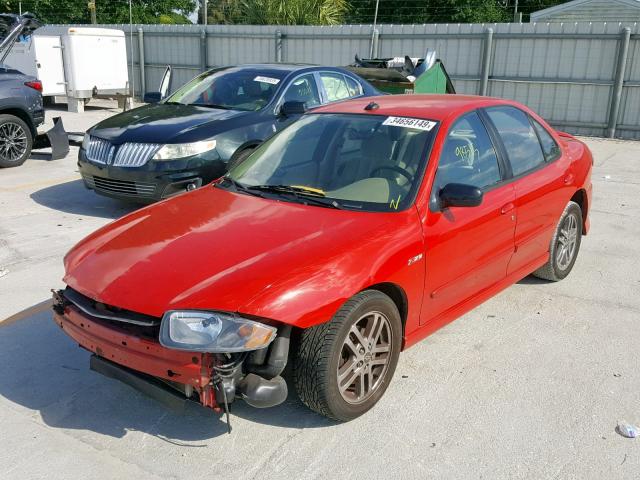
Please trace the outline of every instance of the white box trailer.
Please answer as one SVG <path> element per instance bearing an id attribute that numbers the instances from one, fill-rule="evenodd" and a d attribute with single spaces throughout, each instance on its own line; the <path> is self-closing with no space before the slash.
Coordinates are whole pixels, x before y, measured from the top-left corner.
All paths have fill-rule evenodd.
<path id="1" fill-rule="evenodd" d="M 15 43 L 11 51 L 7 57 L 5 63 L 28 75 L 36 77 L 43 83 L 43 96 L 67 96 L 64 67 L 62 55 L 62 45 L 60 36 L 52 35 L 30 36 L 27 41 L 22 41 Z"/>
<path id="2" fill-rule="evenodd" d="M 78 112 L 83 110 L 85 102 L 94 97 L 104 97 L 125 98 L 130 95 L 128 76 L 126 46 L 124 32 L 120 30 L 99 28 L 45 26 L 39 29 L 25 41 L 17 43 L 5 61 L 5 63 L 24 72 L 35 76 L 43 82 L 43 96 L 66 96 L 69 110 Z"/>

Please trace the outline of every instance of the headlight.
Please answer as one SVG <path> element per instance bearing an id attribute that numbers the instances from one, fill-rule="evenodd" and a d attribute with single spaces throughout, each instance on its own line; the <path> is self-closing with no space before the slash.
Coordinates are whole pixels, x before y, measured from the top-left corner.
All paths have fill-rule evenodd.
<path id="1" fill-rule="evenodd" d="M 162 319 L 160 331 L 160 343 L 168 348 L 181 350 L 220 353 L 249 351 L 265 348 L 272 342 L 276 335 L 276 328 L 250 320 L 224 313 L 193 310 L 195 311 L 172 311 L 166 312 Z"/>
<path id="2" fill-rule="evenodd" d="M 205 141 L 201 141 L 192 143 L 178 144 L 166 144 L 159 149 L 152 159 L 156 160 L 170 160 L 182 158 L 200 154 L 211 150 L 216 147 L 216 140 L 209 140 Z"/>
<path id="3" fill-rule="evenodd" d="M 83 138 L 82 145 L 82 149 L 87 150 L 89 146 L 90 138 L 90 137 L 89 133 L 85 133 Z"/>

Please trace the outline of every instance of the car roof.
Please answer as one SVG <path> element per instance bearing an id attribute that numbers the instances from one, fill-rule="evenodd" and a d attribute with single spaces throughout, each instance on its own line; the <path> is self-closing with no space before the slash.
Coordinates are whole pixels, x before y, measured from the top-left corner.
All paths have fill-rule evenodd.
<path id="1" fill-rule="evenodd" d="M 243 68 L 260 69 L 271 70 L 290 71 L 288 72 L 301 70 L 309 68 L 316 68 L 317 65 L 298 63 L 262 63 L 258 64 L 245 64 L 230 66 L 226 68 L 236 68 L 240 69 Z"/>
<path id="2" fill-rule="evenodd" d="M 314 109 L 312 113 L 347 113 L 368 114 L 392 116 L 406 116 L 431 120 L 442 121 L 451 116 L 456 116 L 467 111 L 477 108 L 495 105 L 510 105 L 514 102 L 490 97 L 450 94 L 407 94 L 405 95 L 387 95 L 362 98 L 338 102 Z M 378 107 L 369 111 L 364 108 L 371 102 L 377 103 Z"/>

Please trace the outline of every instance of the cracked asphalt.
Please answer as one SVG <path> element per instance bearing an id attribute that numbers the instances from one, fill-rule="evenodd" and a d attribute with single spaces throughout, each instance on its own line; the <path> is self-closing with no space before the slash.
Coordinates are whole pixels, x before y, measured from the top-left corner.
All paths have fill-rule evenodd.
<path id="1" fill-rule="evenodd" d="M 335 424 L 307 410 L 293 395 L 281 406 L 261 411 L 237 402 L 232 411 L 233 434 L 227 435 L 224 420 L 210 411 L 194 408 L 181 416 L 126 386 L 88 371 L 88 355 L 54 326 L 48 310 L 49 289 L 61 286 L 63 254 L 89 232 L 134 208 L 84 190 L 75 168 L 77 149 L 73 148 L 66 159 L 50 163 L 37 154 L 21 168 L 0 170 L 0 479 L 222 478 L 227 479 L 389 479 L 629 479 L 638 478 L 640 469 L 640 439 L 626 439 L 614 432 L 618 419 L 640 424 L 640 143 L 586 138 L 595 156 L 592 232 L 584 239 L 575 269 L 567 279 L 554 285 L 528 277 L 402 354 L 393 383 L 380 403 L 368 414 L 348 424 Z M 113 109 L 93 107 L 82 115 L 61 112 L 68 130 L 80 130 L 113 113 Z"/>

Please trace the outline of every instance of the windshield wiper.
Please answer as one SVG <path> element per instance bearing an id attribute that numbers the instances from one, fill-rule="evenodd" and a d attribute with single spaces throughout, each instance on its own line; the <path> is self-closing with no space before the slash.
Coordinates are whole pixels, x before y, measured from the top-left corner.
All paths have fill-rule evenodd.
<path id="1" fill-rule="evenodd" d="M 226 110 L 230 110 L 233 108 L 228 106 L 215 104 L 208 104 L 210 103 L 205 104 L 195 103 L 191 103 L 190 106 L 196 106 L 209 108 L 213 108 Z"/>
<path id="2" fill-rule="evenodd" d="M 325 199 L 325 193 L 321 190 L 309 187 L 285 185 L 256 185 L 246 187 L 247 190 L 254 190 L 284 194 L 289 194 L 296 198 L 301 202 L 307 204 L 311 204 L 329 208 L 342 209 L 339 203 L 335 200 Z"/>
<path id="3" fill-rule="evenodd" d="M 223 180 L 229 182 L 234 188 L 238 192 L 262 198 L 264 198 L 264 196 L 258 192 L 250 190 L 244 185 L 227 175 L 223 176 Z"/>

